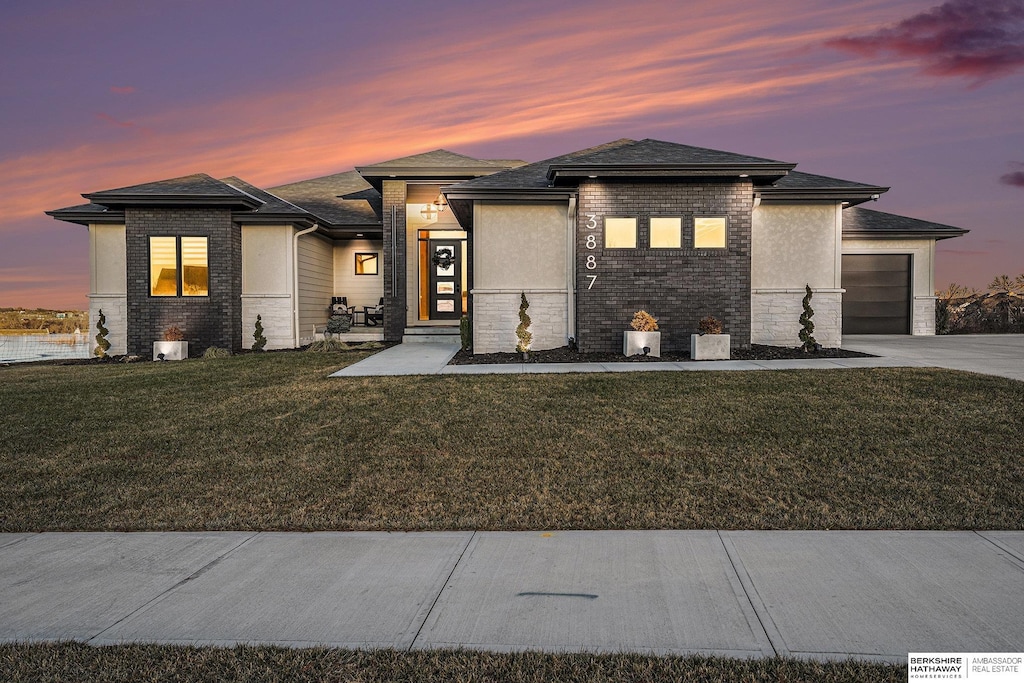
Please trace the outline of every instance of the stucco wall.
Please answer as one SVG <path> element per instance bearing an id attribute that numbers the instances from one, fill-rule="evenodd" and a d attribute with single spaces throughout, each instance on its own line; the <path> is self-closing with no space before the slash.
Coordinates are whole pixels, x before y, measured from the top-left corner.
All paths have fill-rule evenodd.
<path id="1" fill-rule="evenodd" d="M 267 343 L 266 349 L 290 348 L 294 346 L 294 319 L 292 298 L 293 278 L 292 246 L 294 230 L 293 226 L 250 226 L 242 225 L 242 299 L 241 344 L 243 348 L 250 348 L 254 341 L 253 336 L 256 317 L 260 315 Z"/>
<path id="2" fill-rule="evenodd" d="M 89 330 L 82 330 L 88 333 L 90 339 L 97 334 L 96 325 L 101 309 L 106 321 L 105 326 L 109 331 L 107 338 L 111 345 L 108 354 L 119 355 L 127 353 L 128 307 L 127 302 L 126 237 L 125 225 L 91 224 L 89 228 L 90 250 Z"/>
<path id="3" fill-rule="evenodd" d="M 365 306 L 376 306 L 383 295 L 384 268 L 383 263 L 383 242 L 379 240 L 370 240 L 361 239 L 336 243 L 333 249 L 334 267 L 334 293 L 338 296 L 346 296 L 350 306 L 355 306 L 360 310 Z M 355 275 L 355 253 L 378 253 L 378 275 Z"/>
<path id="4" fill-rule="evenodd" d="M 532 348 L 538 350 L 565 346 L 568 337 L 567 204 L 505 204 L 477 203 L 474 216 L 472 309 L 474 353 L 514 351 L 518 340 L 515 334 L 521 293 L 525 293 L 530 303 L 531 331 L 534 337 Z"/>
<path id="5" fill-rule="evenodd" d="M 334 249 L 331 241 L 313 234 L 299 237 L 297 249 L 299 321 L 299 331 L 300 343 L 307 343 L 313 339 L 315 326 L 325 324 L 329 316 L 329 307 L 334 288 Z"/>
<path id="6" fill-rule="evenodd" d="M 781 346 L 799 346 L 800 317 L 806 283 L 814 290 L 811 305 L 814 311 L 815 337 L 819 344 L 829 348 L 841 346 L 842 317 L 841 262 L 841 205 L 834 203 L 819 204 L 762 204 L 752 211 L 751 318 L 751 343 Z"/>
<path id="7" fill-rule="evenodd" d="M 873 240 L 851 239 L 843 239 L 842 244 L 842 254 L 910 254 L 912 262 L 912 311 L 911 330 L 913 335 L 935 335 L 935 296 L 934 269 L 935 239 L 877 239 Z"/>

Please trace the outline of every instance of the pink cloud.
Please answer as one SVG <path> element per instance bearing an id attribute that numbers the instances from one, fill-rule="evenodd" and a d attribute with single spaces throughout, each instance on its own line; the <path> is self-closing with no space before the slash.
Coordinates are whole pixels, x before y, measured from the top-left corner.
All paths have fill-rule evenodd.
<path id="1" fill-rule="evenodd" d="M 135 93 L 137 88 L 130 86 L 110 86 L 110 92 L 116 94 L 122 95 Z"/>
<path id="2" fill-rule="evenodd" d="M 99 112 L 95 116 L 100 120 L 117 127 L 128 128 L 135 128 L 138 126 L 133 122 L 120 120 L 106 113 Z"/>
<path id="3" fill-rule="evenodd" d="M 1010 165 L 1018 169 L 1018 170 L 1005 174 L 1000 177 L 1000 182 L 1007 185 L 1018 187 L 1024 187 L 1024 163 L 1016 162 L 1011 162 Z"/>
<path id="4" fill-rule="evenodd" d="M 866 57 L 894 55 L 918 60 L 922 72 L 937 76 L 960 76 L 974 79 L 976 85 L 995 78 L 1012 74 L 1024 67 L 1024 4 L 1018 0 L 949 0 L 943 4 L 866 35 L 841 37 L 826 41 L 825 45 Z"/>

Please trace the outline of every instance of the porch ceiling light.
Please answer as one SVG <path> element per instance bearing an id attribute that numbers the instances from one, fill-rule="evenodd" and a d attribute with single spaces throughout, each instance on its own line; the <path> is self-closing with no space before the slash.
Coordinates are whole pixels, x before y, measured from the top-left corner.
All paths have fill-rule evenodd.
<path id="1" fill-rule="evenodd" d="M 439 212 L 434 203 L 430 204 L 425 204 L 423 208 L 419 211 L 422 218 L 426 220 L 432 220 L 436 218 Z"/>
<path id="2" fill-rule="evenodd" d="M 434 200 L 432 204 L 435 209 L 439 213 L 443 212 L 448 206 L 448 205 L 443 195 L 439 193 L 438 197 Z"/>

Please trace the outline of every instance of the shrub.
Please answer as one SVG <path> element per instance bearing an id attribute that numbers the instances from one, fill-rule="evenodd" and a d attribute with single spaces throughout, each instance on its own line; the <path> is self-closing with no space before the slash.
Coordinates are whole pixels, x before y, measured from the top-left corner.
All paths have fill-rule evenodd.
<path id="1" fill-rule="evenodd" d="M 97 345 L 94 349 L 93 354 L 100 358 L 107 358 L 107 352 L 111 345 L 107 338 L 109 331 L 105 326 L 105 316 L 101 308 L 98 313 L 97 327 L 98 333 L 95 337 Z"/>
<path id="2" fill-rule="evenodd" d="M 326 332 L 330 334 L 336 334 L 350 332 L 352 321 L 352 316 L 349 314 L 335 314 L 330 317 L 326 325 Z"/>
<path id="3" fill-rule="evenodd" d="M 472 347 L 472 328 L 468 316 L 464 315 L 460 318 L 460 327 L 461 347 L 463 351 L 469 351 Z"/>
<path id="4" fill-rule="evenodd" d="M 330 338 L 325 339 L 313 342 L 306 350 L 307 352 L 322 353 L 330 353 L 337 352 L 348 351 L 352 348 L 341 340 Z"/>
<path id="5" fill-rule="evenodd" d="M 254 341 L 251 347 L 251 351 L 258 352 L 262 351 L 267 343 L 267 340 L 263 334 L 264 330 L 261 319 L 261 315 L 257 315 L 253 337 Z"/>
<path id="6" fill-rule="evenodd" d="M 215 347 L 208 347 L 204 352 L 202 358 L 206 359 L 230 357 L 232 355 L 229 349 L 213 346 Z"/>
<path id="7" fill-rule="evenodd" d="M 633 319 L 630 324 L 633 330 L 641 332 L 649 332 L 658 330 L 657 319 L 644 310 L 641 310 L 634 313 Z"/>
<path id="8" fill-rule="evenodd" d="M 814 328 L 814 324 L 812 318 L 814 312 L 810 305 L 810 301 L 812 297 L 812 291 L 808 283 L 805 286 L 806 293 L 802 301 L 803 312 L 798 319 L 802 327 L 799 333 L 799 338 L 802 343 L 802 348 L 804 352 L 816 352 L 819 347 L 815 339 L 812 335 Z"/>
<path id="9" fill-rule="evenodd" d="M 164 330 L 163 337 L 163 341 L 182 341 L 186 338 L 183 332 L 179 327 L 172 325 Z"/>
<path id="10" fill-rule="evenodd" d="M 524 353 L 528 352 L 532 344 L 532 333 L 528 330 L 532 322 L 527 312 L 529 304 L 524 291 L 521 295 L 521 301 L 519 309 L 519 316 L 520 322 L 516 329 L 516 334 L 519 341 L 516 348 L 517 352 Z"/>
<path id="11" fill-rule="evenodd" d="M 722 325 L 719 320 L 712 316 L 706 316 L 698 321 L 698 331 L 700 335 L 709 334 L 716 335 L 722 333 Z"/>

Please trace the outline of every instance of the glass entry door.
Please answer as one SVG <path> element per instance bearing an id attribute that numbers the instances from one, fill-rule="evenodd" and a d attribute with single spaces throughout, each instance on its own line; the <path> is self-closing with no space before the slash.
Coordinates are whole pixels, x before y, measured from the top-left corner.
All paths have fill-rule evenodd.
<path id="1" fill-rule="evenodd" d="M 453 240 L 431 239 L 428 243 L 429 297 L 429 320 L 458 320 L 462 314 L 462 240 Z"/>

